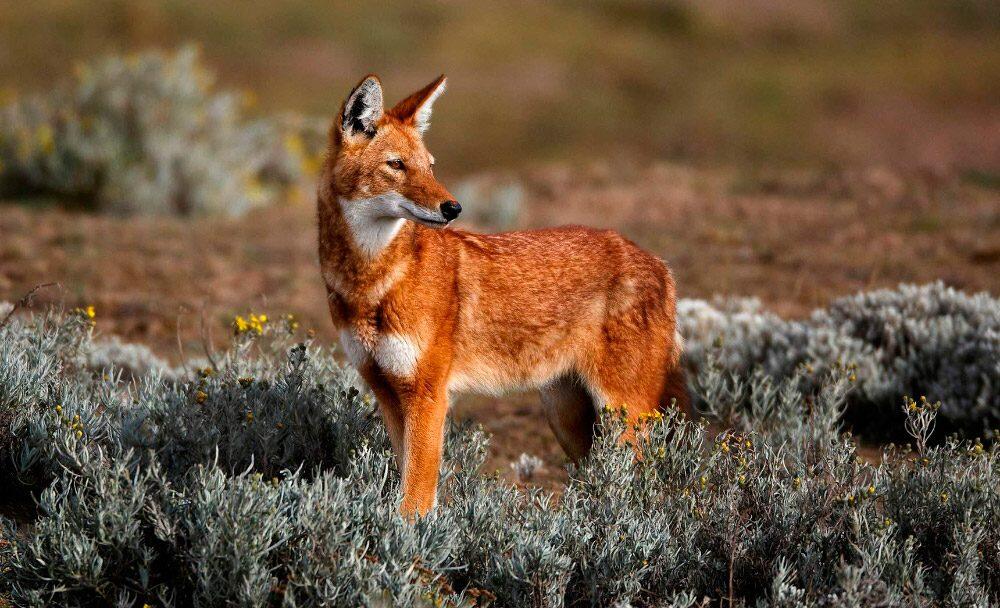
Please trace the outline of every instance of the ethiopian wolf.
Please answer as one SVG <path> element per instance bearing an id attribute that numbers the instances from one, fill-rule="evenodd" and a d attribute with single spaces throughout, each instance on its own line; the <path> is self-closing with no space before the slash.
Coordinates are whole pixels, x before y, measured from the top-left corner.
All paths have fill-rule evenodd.
<path id="1" fill-rule="evenodd" d="M 443 76 L 386 110 L 383 104 L 383 90 L 378 78 L 370 74 L 353 89 L 332 126 L 318 193 L 319 253 L 331 314 L 344 351 L 374 392 L 402 472 L 403 514 L 425 514 L 435 503 L 449 391 L 498 392 L 514 388 L 539 388 L 548 420 L 564 451 L 575 460 L 588 454 L 598 409 L 606 405 L 624 408 L 631 424 L 671 402 L 686 408 L 687 397 L 680 359 L 682 344 L 676 333 L 674 280 L 666 265 L 614 231 L 570 227 L 486 235 L 446 229 L 463 208 L 434 176 L 434 158 L 422 142 L 435 101 L 446 87 Z"/>

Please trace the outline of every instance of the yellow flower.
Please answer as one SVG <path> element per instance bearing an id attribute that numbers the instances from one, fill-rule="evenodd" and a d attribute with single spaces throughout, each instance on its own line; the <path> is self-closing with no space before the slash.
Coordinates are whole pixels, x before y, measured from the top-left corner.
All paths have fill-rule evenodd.
<path id="1" fill-rule="evenodd" d="M 318 154 L 316 155 L 305 155 L 302 160 L 301 166 L 304 173 L 311 175 L 318 173 L 324 160 L 323 154 Z"/>
<path id="2" fill-rule="evenodd" d="M 248 411 L 246 414 L 246 421 L 251 424 L 254 420 L 254 415 L 252 411 Z"/>
<path id="3" fill-rule="evenodd" d="M 893 520 L 890 518 L 886 517 L 883 522 L 886 528 L 892 525 L 893 524 Z"/>
<path id="4" fill-rule="evenodd" d="M 870 485 L 867 490 L 868 494 L 871 495 L 875 494 L 876 489 L 875 488 L 873 485 Z"/>
<path id="5" fill-rule="evenodd" d="M 84 433 L 80 430 L 77 430 L 76 433 L 76 437 L 78 438 L 82 438 L 83 434 Z"/>
<path id="6" fill-rule="evenodd" d="M 707 479 L 705 476 L 701 476 L 700 479 L 700 483 L 702 487 L 705 487 L 707 484 Z"/>
<path id="7" fill-rule="evenodd" d="M 195 395 L 196 401 L 197 403 L 202 404 L 207 400 L 208 395 L 204 391 L 198 390 Z"/>
<path id="8" fill-rule="evenodd" d="M 244 191 L 248 199 L 256 201 L 266 198 L 267 194 L 266 188 L 260 179 L 255 175 L 247 175 L 243 180 Z"/>
<path id="9" fill-rule="evenodd" d="M 797 489 L 800 487 L 801 483 L 801 477 L 798 476 L 794 478 L 793 483 L 793 487 Z"/>
<path id="10" fill-rule="evenodd" d="M 236 326 L 237 333 L 243 333 L 249 331 L 253 332 L 260 336 L 263 332 L 263 325 L 267 323 L 267 315 L 258 315 L 251 313 L 246 321 L 241 317 L 237 317 Z M 240 322 L 242 319 L 242 325 Z"/>
<path id="11" fill-rule="evenodd" d="M 940 498 L 943 503 L 947 503 L 949 496 L 947 492 L 941 492 L 940 494 Z"/>
<path id="12" fill-rule="evenodd" d="M 36 136 L 40 149 L 47 154 L 51 154 L 55 149 L 53 130 L 48 124 L 42 124 L 37 129 Z"/>
<path id="13" fill-rule="evenodd" d="M 746 479 L 745 475 L 740 475 L 738 478 L 738 483 L 741 485 L 745 485 Z"/>
<path id="14" fill-rule="evenodd" d="M 73 313 L 84 319 L 89 322 L 90 325 L 94 325 L 94 320 L 96 316 L 96 310 L 93 305 L 89 305 L 82 308 L 78 307 L 73 309 Z"/>
<path id="15" fill-rule="evenodd" d="M 660 447 L 657 452 L 657 457 L 661 459 L 665 457 L 666 452 L 664 447 Z"/>
<path id="16" fill-rule="evenodd" d="M 290 154 L 302 157 L 305 152 L 305 146 L 301 137 L 296 133 L 290 133 L 284 137 L 284 146 L 287 152 Z"/>
<path id="17" fill-rule="evenodd" d="M 63 408 L 62 407 L 61 405 L 56 405 L 55 408 L 55 410 L 57 413 L 61 413 Z"/>

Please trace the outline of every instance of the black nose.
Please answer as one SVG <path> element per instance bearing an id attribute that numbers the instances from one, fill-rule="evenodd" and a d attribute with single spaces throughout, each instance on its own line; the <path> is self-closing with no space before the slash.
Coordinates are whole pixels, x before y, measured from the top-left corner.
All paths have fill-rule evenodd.
<path id="1" fill-rule="evenodd" d="M 458 217 L 462 209 L 461 205 L 457 201 L 451 200 L 453 201 L 447 201 L 441 204 L 440 209 L 443 216 L 446 221 L 451 221 Z"/>

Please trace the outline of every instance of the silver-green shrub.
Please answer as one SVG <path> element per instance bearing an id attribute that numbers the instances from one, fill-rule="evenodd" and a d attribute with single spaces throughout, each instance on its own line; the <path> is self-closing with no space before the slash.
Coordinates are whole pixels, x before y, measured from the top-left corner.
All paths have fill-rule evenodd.
<path id="1" fill-rule="evenodd" d="M 174 53 L 151 52 L 123 57 L 113 56 L 78 66 L 74 80 L 45 94 L 26 96 L 0 109 L 0 194 L 7 196 L 49 195 L 74 199 L 89 207 L 124 214 L 194 214 L 217 213 L 237 215 L 282 197 L 316 161 L 316 153 L 322 149 L 322 130 L 301 120 L 247 119 L 243 94 L 214 91 L 214 77 L 201 64 L 196 47 L 186 47 Z"/>
<path id="2" fill-rule="evenodd" d="M 941 417 L 948 427 L 977 435 L 1000 425 L 1000 301 L 986 293 L 968 295 L 938 283 L 920 286 L 902 285 L 894 290 L 877 290 L 839 299 L 803 320 L 786 320 L 763 310 L 758 301 L 748 299 L 712 302 L 682 299 L 677 310 L 682 335 L 686 338 L 686 358 L 691 368 L 700 369 L 714 356 L 723 368 L 744 377 L 755 370 L 773 378 L 788 378 L 804 368 L 812 378 L 820 378 L 836 365 L 851 366 L 858 384 L 849 398 L 847 415 L 855 429 L 880 433 L 902 426 L 896 406 L 901 395 L 923 396 L 943 402 Z"/>
<path id="3" fill-rule="evenodd" d="M 84 358 L 83 366 L 96 371 L 114 369 L 125 374 L 130 378 L 138 379 L 153 373 L 169 374 L 173 373 L 168 363 L 158 356 L 150 349 L 144 345 L 124 342 L 115 335 L 108 338 L 92 341 L 83 354 Z"/>
<path id="4" fill-rule="evenodd" d="M 522 489 L 481 471 L 489 442 L 482 432 L 464 425 L 448 428 L 439 507 L 431 516 L 409 524 L 398 515 L 399 476 L 387 437 L 366 396 L 328 355 L 277 325 L 241 333 L 229 353 L 214 355 L 214 369 L 184 369 L 127 378 L 111 369 L 98 373 L 86 365 L 91 327 L 85 314 L 17 320 L 0 330 L 0 411 L 11 420 L 0 465 L 9 476 L 40 491 L 37 516 L 28 534 L 7 521 L 0 543 L 0 594 L 17 606 L 362 606 L 692 606 L 710 604 L 758 606 L 986 606 L 1000 602 L 1000 450 L 978 442 L 935 438 L 933 426 L 946 406 L 900 398 L 893 407 L 913 440 L 912 449 L 886 448 L 881 458 L 860 459 L 854 439 L 839 430 L 843 414 L 859 384 L 853 368 L 832 365 L 819 377 L 802 366 L 784 377 L 733 374 L 720 357 L 708 357 L 695 386 L 708 415 L 696 422 L 670 411 L 647 419 L 635 449 L 620 440 L 624 425 L 620 411 L 604 411 L 593 455 L 575 468 L 559 496 L 534 488 Z"/>

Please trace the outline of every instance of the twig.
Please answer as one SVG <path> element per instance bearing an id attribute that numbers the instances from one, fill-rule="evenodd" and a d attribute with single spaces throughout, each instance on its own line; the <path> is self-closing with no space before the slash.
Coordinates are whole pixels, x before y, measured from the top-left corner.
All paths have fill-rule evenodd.
<path id="1" fill-rule="evenodd" d="M 205 308 L 203 303 L 201 310 L 200 319 L 200 329 L 202 345 L 205 354 L 213 370 L 218 370 L 219 368 L 211 352 L 215 348 L 212 339 L 211 328 L 206 324 L 205 315 Z"/>
<path id="2" fill-rule="evenodd" d="M 734 565 L 736 545 L 733 541 L 730 552 L 728 568 L 728 605 L 730 608 L 734 605 L 733 590 Z"/>
<path id="3" fill-rule="evenodd" d="M 56 282 L 50 282 L 48 283 L 38 284 L 29 291 L 20 299 L 14 304 L 12 309 L 8 313 L 0 322 L 0 328 L 6 326 L 17 310 L 24 307 L 30 307 L 34 296 L 37 291 L 43 288 L 54 286 L 59 286 L 60 284 Z"/>
<path id="4" fill-rule="evenodd" d="M 183 344 L 181 336 L 181 322 L 182 312 L 184 312 L 184 308 L 183 305 L 178 307 L 175 333 L 179 355 L 181 360 L 181 364 L 185 372 L 185 377 L 190 377 L 190 371 L 187 364 L 187 358 L 184 352 Z"/>

